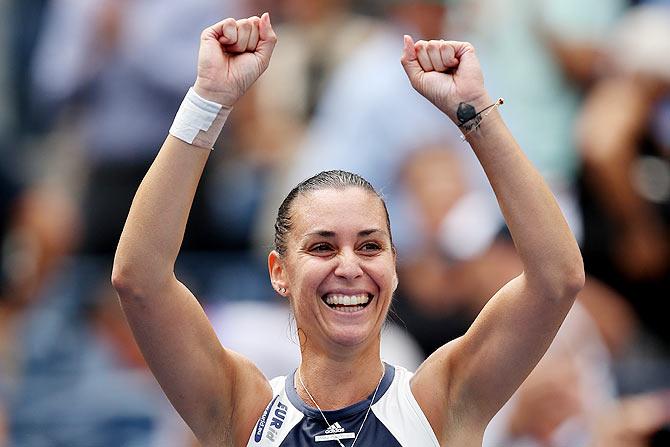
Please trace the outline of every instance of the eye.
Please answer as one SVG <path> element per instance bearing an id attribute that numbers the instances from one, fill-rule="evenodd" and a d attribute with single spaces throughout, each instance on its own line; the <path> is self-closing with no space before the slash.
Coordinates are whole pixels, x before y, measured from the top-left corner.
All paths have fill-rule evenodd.
<path id="1" fill-rule="evenodd" d="M 319 254 L 330 254 L 334 249 L 331 245 L 327 243 L 321 242 L 322 243 L 317 243 L 312 246 L 309 248 L 309 252 Z"/>
<path id="2" fill-rule="evenodd" d="M 376 242 L 370 241 L 369 241 L 362 244 L 359 249 L 365 253 L 369 254 L 372 253 L 376 253 L 382 250 L 382 245 Z"/>

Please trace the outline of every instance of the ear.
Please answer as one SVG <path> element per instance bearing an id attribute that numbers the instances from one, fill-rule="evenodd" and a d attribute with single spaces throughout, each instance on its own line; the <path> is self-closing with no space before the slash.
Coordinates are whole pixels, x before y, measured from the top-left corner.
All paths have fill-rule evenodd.
<path id="1" fill-rule="evenodd" d="M 394 270 L 392 282 L 393 286 L 392 289 L 393 293 L 395 292 L 398 286 L 399 282 L 399 281 L 397 273 L 397 254 L 394 246 L 393 249 L 393 258 Z"/>
<path id="2" fill-rule="evenodd" d="M 289 297 L 288 282 L 286 278 L 286 273 L 283 266 L 283 261 L 281 255 L 276 250 L 272 250 L 268 256 L 268 266 L 271 282 L 273 287 L 278 294 L 284 297 Z"/>

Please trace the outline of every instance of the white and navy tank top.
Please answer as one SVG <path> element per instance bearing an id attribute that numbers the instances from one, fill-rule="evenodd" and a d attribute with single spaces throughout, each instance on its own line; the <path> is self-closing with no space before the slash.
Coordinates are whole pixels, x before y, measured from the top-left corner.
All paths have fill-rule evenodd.
<path id="1" fill-rule="evenodd" d="M 337 447 L 339 439 L 345 447 L 350 447 L 364 419 L 372 399 L 372 394 L 366 399 L 339 410 L 324 411 L 326 418 L 332 425 L 328 426 L 318 410 L 305 404 L 298 395 L 293 385 L 294 370 L 292 375 L 278 377 L 270 381 L 273 391 L 273 398 L 264 411 L 251 434 L 247 447 L 302 447 L 306 446 L 329 447 Z M 403 368 L 385 364 L 385 372 L 366 421 L 356 442 L 357 447 L 439 447 L 439 443 L 435 436 L 429 423 L 410 390 L 410 379 L 414 375 Z"/>

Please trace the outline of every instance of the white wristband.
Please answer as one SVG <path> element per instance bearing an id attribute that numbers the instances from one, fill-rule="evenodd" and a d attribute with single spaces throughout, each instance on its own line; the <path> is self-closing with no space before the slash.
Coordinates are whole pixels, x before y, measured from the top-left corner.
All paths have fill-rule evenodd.
<path id="1" fill-rule="evenodd" d="M 231 109 L 225 108 L 220 104 L 205 99 L 198 95 L 191 86 L 188 91 L 176 115 L 173 123 L 169 131 L 170 134 L 183 141 L 189 144 L 201 147 L 212 148 L 218 137 L 229 113 Z"/>

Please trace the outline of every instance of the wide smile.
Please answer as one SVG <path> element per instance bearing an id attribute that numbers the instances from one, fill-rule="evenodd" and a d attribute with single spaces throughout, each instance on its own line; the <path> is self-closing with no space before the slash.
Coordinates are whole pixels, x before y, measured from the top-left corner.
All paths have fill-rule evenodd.
<path id="1" fill-rule="evenodd" d="M 321 297 L 322 301 L 330 308 L 338 312 L 347 313 L 353 313 L 362 311 L 364 309 L 372 302 L 374 295 L 367 293 L 346 294 L 336 293 L 328 293 Z"/>

